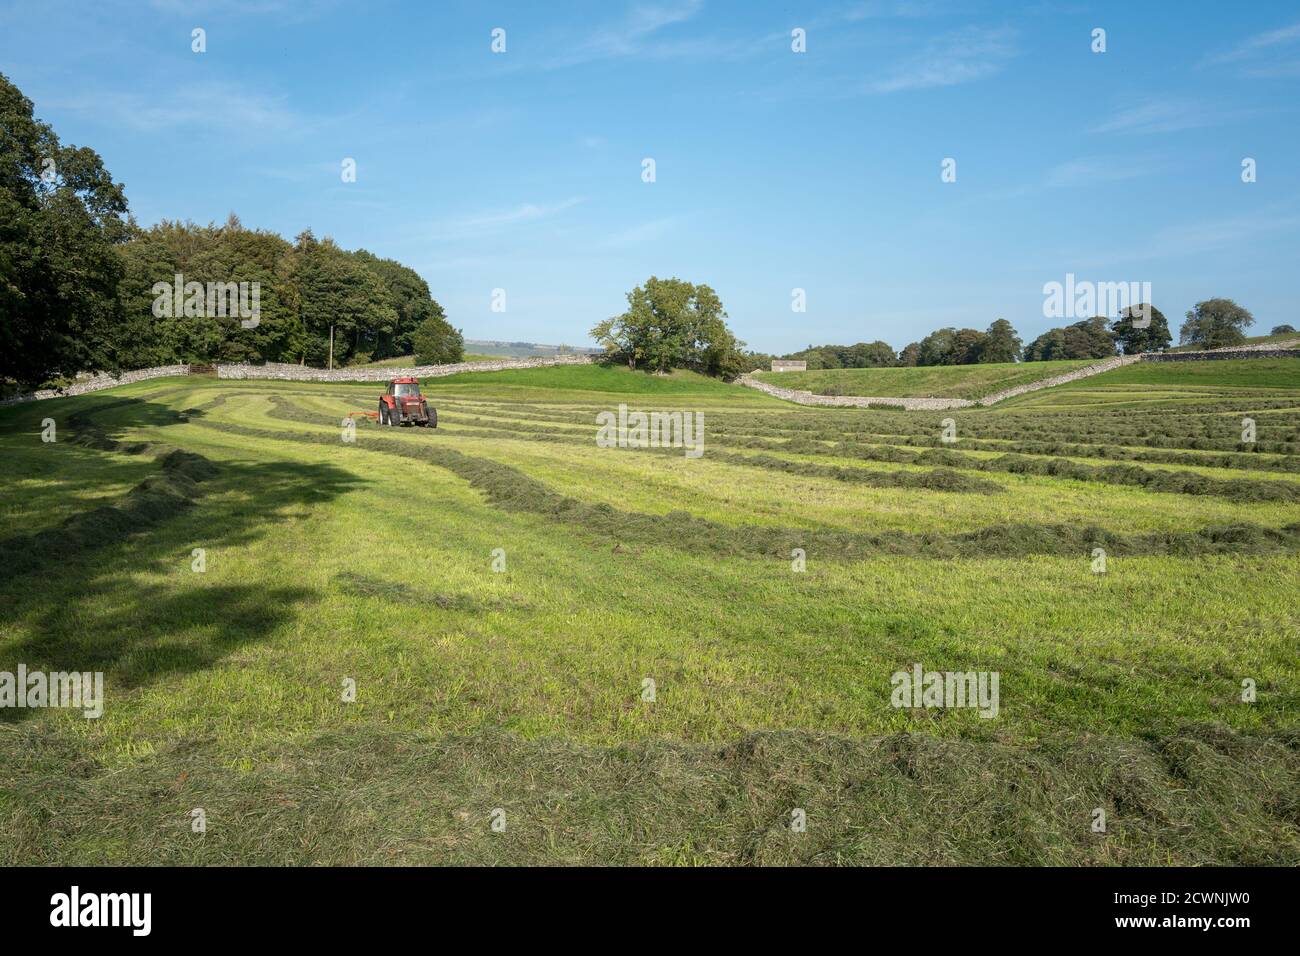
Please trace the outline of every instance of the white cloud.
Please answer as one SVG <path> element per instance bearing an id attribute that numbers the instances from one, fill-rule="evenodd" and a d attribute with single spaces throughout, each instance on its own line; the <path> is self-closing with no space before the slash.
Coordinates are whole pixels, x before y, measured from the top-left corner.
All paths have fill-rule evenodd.
<path id="1" fill-rule="evenodd" d="M 1014 34 L 1010 29 L 969 28 L 949 33 L 930 41 L 921 53 L 897 65 L 890 73 L 867 84 L 867 91 L 874 93 L 890 93 L 908 90 L 953 86 L 998 73 L 1015 53 Z"/>
<path id="2" fill-rule="evenodd" d="M 633 245 L 645 242 L 658 240 L 673 230 L 681 221 L 680 217 L 674 216 L 654 219 L 629 227 L 613 235 L 606 244 L 615 247 Z"/>
<path id="3" fill-rule="evenodd" d="M 1216 250 L 1229 246 L 1249 246 L 1268 236 L 1293 232 L 1300 226 L 1300 217 L 1293 215 L 1258 215 L 1236 217 L 1162 228 L 1151 237 L 1149 246 L 1154 256 L 1181 256 Z"/>
<path id="4" fill-rule="evenodd" d="M 1287 213 L 1263 213 L 1166 226 L 1144 237 L 1135 246 L 1109 246 L 1104 254 L 1093 259 L 1078 259 L 1077 264 L 1084 268 L 1110 268 L 1116 263 L 1168 259 L 1178 260 L 1229 248 L 1251 249 L 1264 241 L 1296 232 L 1300 227 L 1300 216 Z"/>
<path id="5" fill-rule="evenodd" d="M 300 117 L 287 106 L 286 98 L 248 90 L 229 83 L 203 83 L 174 87 L 161 94 L 144 94 L 97 90 L 68 99 L 56 99 L 54 105 L 67 109 L 89 113 L 106 122 L 149 133 L 180 127 L 201 127 L 214 132 L 258 133 L 270 130 L 279 132 L 294 131 L 305 125 Z"/>
<path id="6" fill-rule="evenodd" d="M 701 10 L 701 0 L 685 0 L 676 4 L 641 4 L 636 6 L 619 22 L 601 28 L 570 51 L 548 63 L 551 67 L 568 66 L 605 59 L 631 57 L 663 50 L 657 46 L 656 35 L 666 28 L 689 21 Z"/>
<path id="7" fill-rule="evenodd" d="M 450 219 L 435 223 L 432 228 L 434 239 L 444 241 L 460 241 L 495 234 L 504 229 L 551 218 L 583 202 L 583 197 L 574 197 L 547 203 L 525 202 L 511 208 L 492 210 L 464 217 Z"/>
<path id="8" fill-rule="evenodd" d="M 882 18 L 914 18 L 934 16 L 941 12 L 948 5 L 934 0 L 861 0 L 846 7 L 842 12 L 842 18 L 850 22 Z"/>
<path id="9" fill-rule="evenodd" d="M 340 6 L 344 0 L 150 0 L 150 6 L 162 14 L 188 17 L 201 16 L 215 16 L 230 17 L 249 16 L 253 17 L 264 16 L 296 21 L 300 21 L 326 13 Z"/>
<path id="10" fill-rule="evenodd" d="M 1114 182 L 1143 177 L 1157 172 L 1157 167 L 1145 160 L 1135 160 L 1133 156 L 1126 155 L 1114 158 L 1089 157 L 1068 161 L 1050 168 L 1045 178 L 1045 185 L 1051 187 L 1074 187 L 1106 182 Z"/>
<path id="11" fill-rule="evenodd" d="M 1242 41 L 1229 50 L 1206 57 L 1205 64 L 1223 64 L 1241 62 L 1255 57 L 1263 51 L 1269 51 L 1278 46 L 1300 41 L 1300 22 L 1287 26 L 1257 34 Z"/>
<path id="12" fill-rule="evenodd" d="M 1216 126 L 1255 114 L 1258 110 L 1245 110 L 1227 111 L 1208 106 L 1202 102 L 1170 98 L 1151 100 L 1123 108 L 1108 120 L 1094 126 L 1089 132 L 1096 133 L 1165 133 Z"/>

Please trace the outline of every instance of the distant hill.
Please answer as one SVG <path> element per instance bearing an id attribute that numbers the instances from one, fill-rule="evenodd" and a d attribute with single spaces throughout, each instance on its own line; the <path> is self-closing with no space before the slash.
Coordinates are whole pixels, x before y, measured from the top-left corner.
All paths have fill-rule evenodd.
<path id="1" fill-rule="evenodd" d="M 602 350 L 596 348 L 584 346 L 552 345 L 526 342 L 514 342 L 466 339 L 465 343 L 466 351 L 482 355 L 516 358 L 550 357 L 558 354 L 587 353 L 595 353 Z"/>

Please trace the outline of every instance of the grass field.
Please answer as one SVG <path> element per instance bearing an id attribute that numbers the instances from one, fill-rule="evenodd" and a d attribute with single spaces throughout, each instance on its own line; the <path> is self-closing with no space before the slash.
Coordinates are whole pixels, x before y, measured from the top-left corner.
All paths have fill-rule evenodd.
<path id="1" fill-rule="evenodd" d="M 1264 334 L 1246 337 L 1242 345 L 1276 344 L 1280 346 L 1300 341 L 1300 333 L 1291 332 L 1274 335 Z M 1200 350 L 1200 346 L 1192 345 L 1178 345 L 1167 350 L 1175 352 Z"/>
<path id="2" fill-rule="evenodd" d="M 412 355 L 391 358 L 365 363 L 359 363 L 364 367 L 392 367 L 405 368 L 414 367 L 420 364 L 417 358 Z M 467 352 L 462 356 L 462 361 L 469 362 L 489 362 L 499 359 L 495 356 Z"/>
<path id="3" fill-rule="evenodd" d="M 1122 404 L 1167 407 L 1172 403 L 1197 402 L 1217 398 L 1280 398 L 1289 400 L 1300 391 L 1300 364 L 1294 359 L 1245 359 L 1168 362 L 1141 362 L 1073 381 L 1057 387 L 1014 397 L 998 407 L 1058 407 L 1076 409 L 1088 406 Z"/>
<path id="4" fill-rule="evenodd" d="M 945 397 L 975 400 L 1013 387 L 1038 381 L 1096 363 L 1094 359 L 1044 362 L 949 366 L 821 370 L 802 372 L 761 372 L 753 376 L 760 381 L 823 395 L 849 395 L 883 397 Z"/>
<path id="5" fill-rule="evenodd" d="M 0 862 L 99 863 L 1202 864 L 1300 863 L 1300 360 L 1136 365 L 989 409 L 939 413 L 805 408 L 685 372 L 660 377 L 592 365 L 463 374 L 424 384 L 441 420 L 436 432 L 359 422 L 349 442 L 343 416 L 375 405 L 376 385 L 161 379 L 91 395 L 1 408 L 0 670 L 104 671 L 106 705 L 98 720 L 67 709 L 0 709 Z M 990 720 L 970 708 L 892 707 L 890 675 L 912 668 L 998 673 L 1001 705 Z M 619 407 L 702 412 L 705 450 L 598 448 L 596 415 Z M 1256 442 L 1242 444 L 1242 418 L 1256 422 Z M 57 441 L 40 440 L 45 417 L 56 421 Z M 207 832 L 192 832 L 192 811 L 203 809 Z M 941 439 L 947 417 L 956 420 L 956 442 Z M 790 828 L 795 809 L 806 812 L 806 832 Z"/>

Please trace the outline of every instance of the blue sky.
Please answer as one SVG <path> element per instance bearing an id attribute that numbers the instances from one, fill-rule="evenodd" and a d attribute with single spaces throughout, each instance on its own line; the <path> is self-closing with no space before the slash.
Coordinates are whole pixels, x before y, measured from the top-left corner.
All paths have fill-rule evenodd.
<path id="1" fill-rule="evenodd" d="M 293 236 L 303 229 L 404 262 L 420 272 L 466 337 L 585 344 L 592 324 L 623 309 L 626 290 L 653 274 L 709 283 L 723 297 L 734 331 L 756 349 L 784 352 L 812 343 L 886 340 L 897 348 L 944 324 L 982 328 L 1005 316 L 1027 339 L 1057 322 L 1043 317 L 1043 284 L 1073 273 L 1081 280 L 1151 282 L 1154 302 L 1175 324 L 1196 300 L 1226 295 L 1252 310 L 1262 331 L 1284 322 L 1300 326 L 1293 276 L 1300 261 L 1300 3 L 1079 3 L 850 0 L 820 4 L 662 0 L 633 3 L 326 2 L 266 0 L 207 3 L 45 2 L 0 5 L 0 66 L 66 141 L 98 150 L 143 225 L 165 218 L 222 221 L 233 209 L 246 224 Z M 207 53 L 191 52 L 191 30 L 206 30 Z M 956 182 L 940 182 L 941 161 L 956 159 Z M 806 289 L 807 312 L 791 311 L 792 289 Z M 1257 182 L 1241 182 L 1244 157 L 1257 161 Z M 806 53 L 791 52 L 792 29 L 806 30 Z M 1106 30 L 1106 53 L 1091 52 L 1093 29 Z M 490 310 L 494 288 L 506 289 L 506 312 Z M 492 53 L 492 29 L 505 29 L 506 52 Z M 356 160 L 357 182 L 342 182 L 341 162 Z M 655 159 L 656 182 L 641 181 L 644 158 Z"/>

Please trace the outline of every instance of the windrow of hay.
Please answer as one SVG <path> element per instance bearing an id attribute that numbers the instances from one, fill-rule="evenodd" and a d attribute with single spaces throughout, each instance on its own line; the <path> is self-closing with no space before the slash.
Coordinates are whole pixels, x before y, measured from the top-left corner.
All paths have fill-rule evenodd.
<path id="1" fill-rule="evenodd" d="M 74 859 L 93 865 L 657 864 L 662 865 L 1295 865 L 1300 863 L 1300 746 L 1295 735 L 1249 735 L 1203 725 L 1150 739 L 1085 736 L 1022 746 L 905 734 L 863 739 L 800 731 L 753 733 L 721 746 L 651 740 L 608 748 L 489 732 L 450 737 L 367 724 L 267 746 L 236 761 L 204 739 L 181 738 L 138 760 L 127 775 L 84 757 L 79 740 L 48 727 L 0 726 L 16 739 L 0 787 L 0 861 L 7 865 L 58 864 Z M 189 812 L 203 806 L 208 826 L 201 839 L 188 832 Z M 507 825 L 498 833 L 488 825 L 499 808 Z M 807 823 L 802 833 L 791 828 L 798 809 Z M 1105 814 L 1105 833 L 1092 829 L 1099 810 Z"/>
<path id="2" fill-rule="evenodd" d="M 1231 452 L 1222 453 L 1134 448 L 1116 445 L 1097 445 L 1064 441 L 1015 441 L 984 439 L 962 439 L 958 446 L 964 451 L 986 451 L 1043 456 L 1058 456 L 1259 471 L 1300 473 L 1300 456 L 1277 456 L 1255 452 L 1252 444 Z M 898 446 L 948 447 L 927 435 L 924 441 L 906 438 L 894 444 L 865 443 L 840 437 L 816 438 L 798 433 L 787 438 L 762 438 L 743 431 L 719 431 L 710 435 L 716 444 L 737 447 L 750 447 L 810 454 L 831 454 L 868 460 L 911 461 L 907 451 Z"/>
<path id="3" fill-rule="evenodd" d="M 152 454 L 158 456 L 162 471 L 143 479 L 116 504 L 102 506 L 70 517 L 58 526 L 29 535 L 20 535 L 0 540 L 0 566 L 15 576 L 40 572 L 81 552 L 111 544 L 169 519 L 189 508 L 202 493 L 200 484 L 216 476 L 219 468 L 200 455 L 147 442 L 124 442 L 113 439 L 91 423 L 92 416 L 121 406 L 140 403 L 136 398 L 100 404 L 69 416 L 68 423 L 79 428 L 71 440 L 74 444 L 98 450 L 128 454 Z"/>
<path id="4" fill-rule="evenodd" d="M 1030 554 L 1079 556 L 1101 546 L 1111 555 L 1285 553 L 1300 551 L 1300 521 L 1277 529 L 1245 523 L 1180 532 L 1122 535 L 1093 526 L 1009 524 L 968 533 L 950 534 L 887 531 L 870 533 L 815 529 L 789 529 L 764 526 L 725 526 L 678 511 L 659 516 L 619 510 L 603 503 L 592 504 L 560 494 L 509 465 L 462 453 L 439 443 L 418 443 L 367 435 L 361 450 L 411 458 L 452 472 L 483 493 L 489 503 L 504 510 L 530 513 L 581 527 L 594 534 L 607 535 L 625 543 L 633 542 L 731 556 L 787 558 L 795 547 L 829 560 L 857 560 L 880 553 L 941 559 L 1003 557 Z M 335 433 L 261 429 L 202 419 L 198 426 L 261 439 L 332 446 L 340 442 Z M 308 412 L 304 420 L 315 421 Z"/>
<path id="5" fill-rule="evenodd" d="M 829 446 L 807 438 L 793 438 L 783 442 L 724 437 L 719 444 L 725 447 L 746 447 L 808 455 L 830 455 L 866 460 L 939 467 L 938 472 L 878 472 L 788 460 L 762 455 L 729 455 L 714 448 L 710 455 L 729 464 L 763 468 L 880 487 L 908 487 L 945 491 L 988 494 L 1002 492 L 1001 485 L 954 473 L 951 469 L 1044 476 L 1124 486 L 1138 486 L 1154 492 L 1209 496 L 1235 502 L 1300 502 L 1300 484 L 1266 479 L 1220 479 L 1185 471 L 1178 472 L 1119 465 L 1093 466 L 1061 458 L 1043 459 L 1008 453 L 996 459 L 977 458 L 943 447 L 920 452 L 894 446 L 865 446 L 842 442 Z M 457 431 L 468 437 L 493 437 L 504 434 L 517 439 L 585 445 L 590 442 L 573 435 L 526 424 L 505 424 L 477 419 L 478 428 Z M 322 424 L 323 416 L 306 413 L 281 400 L 277 400 L 277 418 Z"/>

